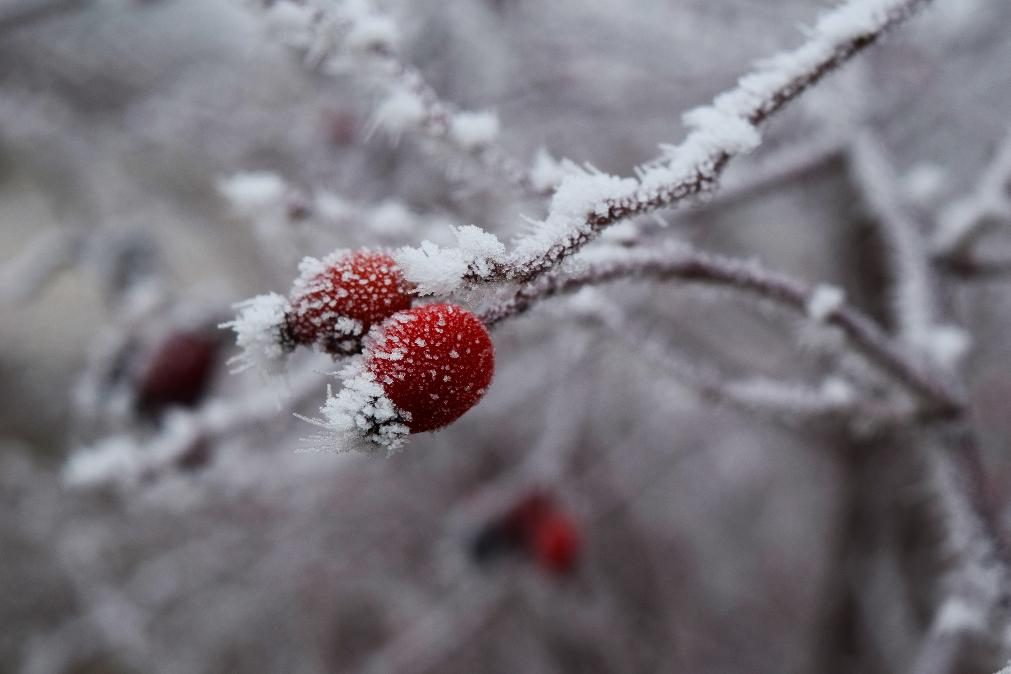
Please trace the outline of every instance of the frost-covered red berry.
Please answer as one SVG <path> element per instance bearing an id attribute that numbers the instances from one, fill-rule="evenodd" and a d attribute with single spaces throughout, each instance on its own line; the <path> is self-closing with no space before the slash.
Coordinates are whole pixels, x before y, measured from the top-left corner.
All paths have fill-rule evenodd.
<path id="1" fill-rule="evenodd" d="M 580 540 L 576 525 L 567 515 L 559 511 L 554 511 L 538 521 L 534 529 L 531 541 L 532 552 L 539 566 L 543 569 L 552 573 L 563 574 L 571 572 L 577 563 L 580 549 Z"/>
<path id="2" fill-rule="evenodd" d="M 170 406 L 193 406 L 200 400 L 208 386 L 217 356 L 218 342 L 202 333 L 179 332 L 170 335 L 154 350 L 139 373 L 136 382 L 136 400 L 138 408 L 146 413 L 156 414 Z"/>
<path id="3" fill-rule="evenodd" d="M 301 275 L 295 282 L 285 316 L 284 336 L 296 345 L 315 345 L 329 353 L 344 355 L 357 352 L 361 345 L 361 338 L 374 325 L 411 305 L 411 286 L 404 278 L 397 263 L 386 253 L 367 250 L 337 252 L 321 260 L 306 258 L 300 267 Z"/>
<path id="4" fill-rule="evenodd" d="M 400 446 L 408 434 L 439 429 L 456 420 L 480 400 L 491 381 L 494 368 L 494 353 L 490 337 L 483 323 L 470 312 L 451 304 L 429 304 L 396 313 L 371 331 L 366 339 L 362 360 L 351 362 L 342 374 L 343 388 L 322 406 L 320 426 L 338 434 L 344 447 L 366 450 L 382 447 L 392 449 Z M 365 440 L 365 446 L 356 446 L 356 439 Z"/>
<path id="5" fill-rule="evenodd" d="M 492 342 L 485 326 L 474 314 L 452 304 L 429 304 L 398 313 L 382 324 L 370 340 L 365 352 L 365 367 L 373 375 L 404 420 L 411 433 L 425 432 L 444 427 L 460 417 L 481 399 L 492 379 L 494 368 L 494 355 Z"/>

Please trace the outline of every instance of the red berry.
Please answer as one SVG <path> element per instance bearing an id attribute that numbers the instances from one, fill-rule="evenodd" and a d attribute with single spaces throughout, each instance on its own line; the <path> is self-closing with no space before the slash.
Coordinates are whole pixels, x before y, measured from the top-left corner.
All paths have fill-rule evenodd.
<path id="1" fill-rule="evenodd" d="M 286 335 L 294 344 L 307 345 L 316 344 L 327 353 L 340 354 L 356 353 L 360 348 L 362 336 L 374 325 L 411 305 L 411 286 L 404 278 L 396 262 L 386 253 L 361 250 L 329 257 L 318 263 L 303 265 L 303 277 L 297 280 L 290 298 L 290 309 L 286 315 Z"/>
<path id="2" fill-rule="evenodd" d="M 171 335 L 157 347 L 137 380 L 136 397 L 138 408 L 149 413 L 157 413 L 171 405 L 194 406 L 204 394 L 210 379 L 217 353 L 217 342 L 204 334 L 180 332 Z"/>
<path id="3" fill-rule="evenodd" d="M 502 518 L 502 525 L 505 532 L 517 545 L 529 546 L 536 528 L 541 521 L 555 510 L 555 506 L 551 498 L 540 492 L 534 492 L 526 496 L 511 507 Z"/>
<path id="4" fill-rule="evenodd" d="M 577 562 L 580 548 L 580 542 L 577 529 L 573 521 L 563 513 L 555 511 L 539 521 L 533 533 L 532 546 L 535 559 L 542 568 L 553 573 L 563 574 L 572 571 Z"/>
<path id="5" fill-rule="evenodd" d="M 492 379 L 494 367 L 494 353 L 490 336 L 481 321 L 470 312 L 451 304 L 428 304 L 397 313 L 382 324 L 366 348 L 365 364 L 399 412 L 411 433 L 424 432 L 444 427 L 457 419 L 478 402 L 484 394 Z"/>

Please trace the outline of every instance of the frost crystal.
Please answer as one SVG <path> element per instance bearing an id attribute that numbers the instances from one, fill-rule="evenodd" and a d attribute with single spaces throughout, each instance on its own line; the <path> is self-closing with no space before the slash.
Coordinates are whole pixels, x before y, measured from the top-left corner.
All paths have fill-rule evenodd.
<path id="1" fill-rule="evenodd" d="M 405 247 L 400 249 L 394 257 L 404 274 L 405 278 L 416 286 L 418 294 L 424 295 L 439 294 L 448 294 L 459 288 L 469 271 L 483 278 L 490 273 L 492 263 L 502 258 L 506 248 L 495 236 L 472 225 L 453 228 L 457 243 L 457 248 L 443 248 L 426 239 L 418 248 Z"/>
<path id="2" fill-rule="evenodd" d="M 351 3 L 347 11 L 352 20 L 352 24 L 346 38 L 348 47 L 354 50 L 364 51 L 378 49 L 390 49 L 394 48 L 399 37 L 396 25 L 389 17 L 374 13 L 361 7 L 354 7 L 359 3 Z"/>
<path id="3" fill-rule="evenodd" d="M 415 127 L 419 126 L 426 116 L 426 109 L 423 101 L 417 94 L 405 88 L 399 88 L 394 90 L 377 110 L 377 121 L 392 134 L 396 135 Z"/>
<path id="4" fill-rule="evenodd" d="M 118 481 L 129 481 L 139 469 L 135 445 L 125 437 L 113 436 L 97 446 L 72 454 L 63 470 L 63 479 L 67 485 L 84 489 L 93 488 L 112 484 Z"/>
<path id="5" fill-rule="evenodd" d="M 824 322 L 836 311 L 840 308 L 843 303 L 845 296 L 842 290 L 834 286 L 821 284 L 815 287 L 808 300 L 806 306 L 806 310 L 809 317 L 816 322 Z"/>
<path id="6" fill-rule="evenodd" d="M 956 366 L 968 353 L 972 345 L 972 340 L 969 334 L 958 326 L 950 325 L 936 325 L 931 328 L 923 335 L 921 344 L 917 344 L 932 360 L 942 367 L 949 368 Z"/>
<path id="7" fill-rule="evenodd" d="M 368 224 L 373 231 L 382 236 L 400 236 L 408 234 L 413 228 L 413 218 L 411 213 L 402 203 L 391 200 L 386 200 L 377 206 L 373 211 Z"/>
<path id="8" fill-rule="evenodd" d="M 546 192 L 558 186 L 568 173 L 563 162 L 556 159 L 544 148 L 540 148 L 536 154 L 529 173 L 529 177 L 534 188 L 539 191 Z"/>
<path id="9" fill-rule="evenodd" d="M 330 395 L 321 409 L 324 421 L 322 425 L 326 430 L 334 433 L 344 448 L 360 451 L 373 451 L 380 449 L 394 450 L 403 445 L 410 429 L 404 424 L 404 415 L 397 410 L 373 374 L 361 367 L 360 360 L 355 359 L 342 373 L 344 380 L 343 388 L 335 395 Z"/>
<path id="10" fill-rule="evenodd" d="M 499 121 L 496 115 L 490 112 L 459 112 L 452 117 L 450 125 L 450 134 L 454 141 L 465 149 L 471 150 L 493 143 L 499 132 Z"/>
<path id="11" fill-rule="evenodd" d="M 274 207 L 282 201 L 287 188 L 285 182 L 277 174 L 270 172 L 242 172 L 219 180 L 217 186 L 218 190 L 237 214 L 244 216 L 251 216 L 270 208 Z"/>
<path id="12" fill-rule="evenodd" d="M 281 333 L 288 304 L 287 299 L 275 292 L 257 296 L 236 305 L 240 315 L 233 321 L 225 323 L 219 327 L 229 328 L 235 331 L 237 345 L 244 351 L 230 361 L 238 364 L 236 371 L 241 371 L 254 367 L 266 373 L 274 373 L 278 371 L 287 353 Z"/>

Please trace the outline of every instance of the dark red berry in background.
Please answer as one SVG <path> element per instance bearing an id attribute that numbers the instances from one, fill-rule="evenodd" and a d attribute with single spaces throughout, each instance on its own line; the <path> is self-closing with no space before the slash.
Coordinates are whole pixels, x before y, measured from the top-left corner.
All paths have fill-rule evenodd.
<path id="1" fill-rule="evenodd" d="M 529 547 L 538 523 L 554 511 L 556 507 L 552 499 L 540 492 L 535 492 L 528 495 L 516 503 L 502 518 L 501 523 L 505 533 L 517 546 Z"/>
<path id="2" fill-rule="evenodd" d="M 324 268 L 318 273 L 297 281 L 289 300 L 291 307 L 286 320 L 287 331 L 294 343 L 304 345 L 318 344 L 325 352 L 345 354 L 358 351 L 360 339 L 371 327 L 399 311 L 409 308 L 412 300 L 411 286 L 404 278 L 396 262 L 386 253 L 361 250 L 323 261 Z M 349 335 L 341 319 L 356 321 L 360 329 L 357 335 Z"/>
<path id="3" fill-rule="evenodd" d="M 532 547 L 532 540 L 537 523 L 552 511 L 554 506 L 550 498 L 537 491 L 519 500 L 503 514 L 499 515 L 485 525 L 471 541 L 471 555 L 476 562 L 482 563 L 511 554 L 527 553 Z"/>
<path id="4" fill-rule="evenodd" d="M 457 419 L 479 401 L 490 384 L 494 369 L 494 349 L 487 329 L 475 315 L 459 307 L 448 304 L 429 304 L 398 313 L 385 321 L 366 347 L 366 367 L 374 375 L 396 408 L 405 415 L 404 421 L 412 433 L 429 431 L 444 427 Z"/>
<path id="5" fill-rule="evenodd" d="M 532 548 L 535 560 L 541 568 L 551 573 L 564 574 L 570 573 L 577 564 L 581 545 L 577 528 L 573 520 L 563 513 L 556 511 L 542 519 L 537 525 L 533 533 Z"/>
<path id="6" fill-rule="evenodd" d="M 200 333 L 178 332 L 168 336 L 153 350 L 140 371 L 136 385 L 136 399 L 138 408 L 145 413 L 156 414 L 171 406 L 193 407 L 202 399 L 208 387 L 218 357 L 218 343 L 211 337 Z"/>

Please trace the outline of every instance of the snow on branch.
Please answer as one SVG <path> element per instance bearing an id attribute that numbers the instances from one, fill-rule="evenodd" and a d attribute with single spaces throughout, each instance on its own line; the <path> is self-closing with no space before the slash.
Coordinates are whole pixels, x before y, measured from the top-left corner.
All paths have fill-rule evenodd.
<path id="1" fill-rule="evenodd" d="M 890 260 L 890 270 L 894 287 L 892 309 L 896 329 L 900 338 L 941 367 L 951 368 L 961 361 L 971 346 L 971 337 L 958 326 L 937 323 L 936 301 L 929 254 L 917 223 L 913 220 L 902 200 L 899 181 L 879 139 L 872 132 L 864 131 L 858 135 L 848 152 L 851 173 L 877 223 Z"/>
<path id="2" fill-rule="evenodd" d="M 476 160 L 491 175 L 504 180 L 529 196 L 540 197 L 549 193 L 554 184 L 534 174 L 507 153 L 497 142 L 500 131 L 500 121 L 493 111 L 466 111 L 441 98 L 415 67 L 402 59 L 398 51 L 399 31 L 393 19 L 367 0 L 351 0 L 333 5 L 306 0 L 282 0 L 272 3 L 265 0 L 256 0 L 256 4 L 265 5 L 268 24 L 285 43 L 303 53 L 305 66 L 328 73 L 346 71 L 351 64 L 363 64 L 377 78 L 386 97 L 376 111 L 376 123 L 396 138 L 406 132 L 417 133 L 434 147 Z"/>
<path id="3" fill-rule="evenodd" d="M 1011 224 L 1011 130 L 997 146 L 994 158 L 981 175 L 973 191 L 944 209 L 941 214 L 931 242 L 934 254 L 939 258 L 953 260 L 966 257 L 972 244 L 991 227 L 998 223 Z"/>
<path id="4" fill-rule="evenodd" d="M 476 282 L 498 279 L 530 280 L 547 271 L 597 237 L 606 228 L 625 219 L 678 204 L 691 197 L 714 189 L 724 168 L 733 157 L 753 150 L 762 141 L 757 127 L 814 84 L 880 38 L 882 34 L 906 18 L 927 0 L 852 0 L 823 16 L 809 32 L 808 41 L 798 48 L 761 61 L 751 73 L 741 78 L 736 87 L 716 97 L 711 105 L 686 112 L 682 120 L 692 131 L 680 145 L 665 147 L 663 158 L 638 168 L 636 178 L 620 178 L 591 169 L 565 175 L 554 195 L 546 220 L 534 224 L 530 234 L 518 240 L 511 254 L 490 261 L 491 274 L 475 272 L 465 280 Z"/>
<path id="5" fill-rule="evenodd" d="M 912 672 L 954 672 L 966 641 L 985 635 L 1006 649 L 1011 639 L 1008 629 L 1011 624 L 1009 584 L 1011 580 L 1011 566 L 993 513 L 984 500 L 984 470 L 976 440 L 971 429 L 960 423 L 941 434 L 940 439 L 926 448 L 931 478 L 931 493 L 943 518 L 944 557 L 953 564 L 946 577 L 947 585 Z"/>
<path id="6" fill-rule="evenodd" d="M 917 225 L 906 211 L 901 201 L 897 176 L 881 145 L 881 140 L 871 132 L 864 130 L 858 135 L 852 144 L 848 156 L 851 174 L 875 220 L 890 260 L 889 270 L 894 287 L 892 310 L 896 327 L 902 339 L 916 345 L 922 344 L 934 320 L 935 309 L 928 257 Z"/>
<path id="7" fill-rule="evenodd" d="M 63 469 L 63 480 L 70 486 L 84 489 L 111 486 L 126 488 L 154 479 L 174 469 L 184 469 L 188 466 L 208 460 L 216 442 L 242 432 L 272 416 L 284 407 L 291 410 L 321 389 L 327 376 L 314 367 L 304 367 L 291 373 L 286 377 L 288 397 L 282 406 L 279 394 L 271 388 L 260 387 L 237 399 L 210 401 L 197 410 L 177 413 L 167 417 L 165 425 L 155 436 L 141 439 L 126 435 L 111 435 L 91 446 L 78 448 L 70 457 Z"/>
<path id="8" fill-rule="evenodd" d="M 955 391 L 945 376 L 923 366 L 860 311 L 844 302 L 839 294 L 832 292 L 827 300 L 825 286 L 811 287 L 791 277 L 765 269 L 755 262 L 699 252 L 683 246 L 648 251 L 634 250 L 601 251 L 582 269 L 569 274 L 551 273 L 521 287 L 505 300 L 486 309 L 480 316 L 487 325 L 493 325 L 526 311 L 539 301 L 585 287 L 627 278 L 644 278 L 706 284 L 725 287 L 779 304 L 841 330 L 857 350 L 920 399 L 932 413 L 942 416 L 955 414 L 964 406 L 961 395 Z"/>

